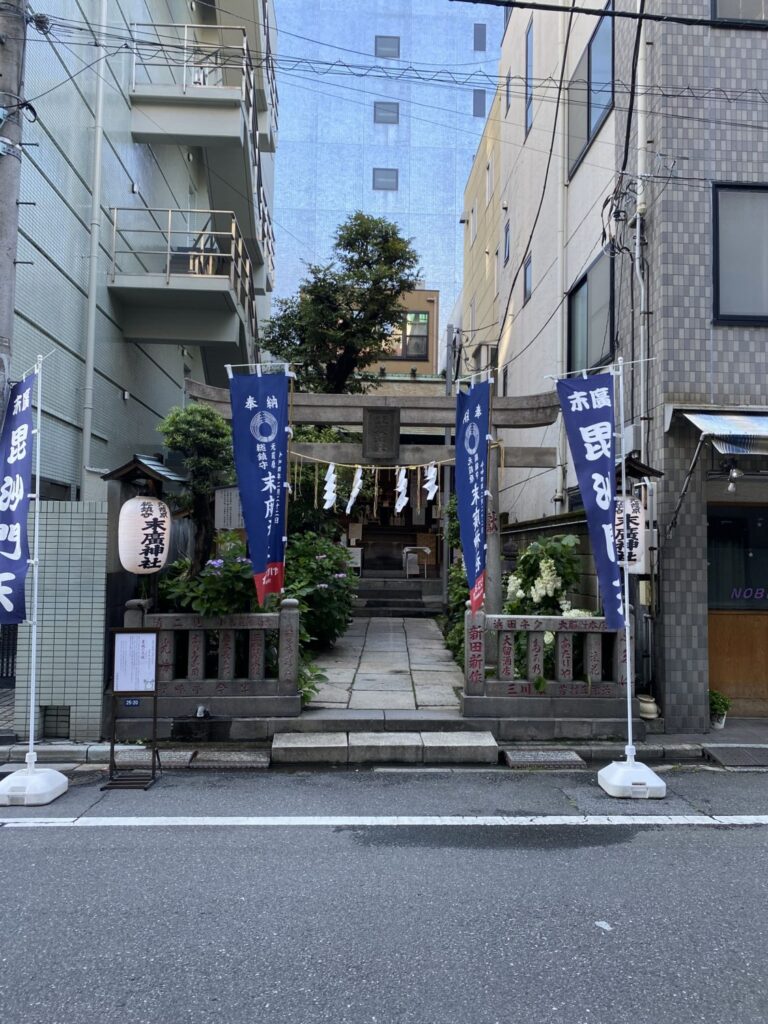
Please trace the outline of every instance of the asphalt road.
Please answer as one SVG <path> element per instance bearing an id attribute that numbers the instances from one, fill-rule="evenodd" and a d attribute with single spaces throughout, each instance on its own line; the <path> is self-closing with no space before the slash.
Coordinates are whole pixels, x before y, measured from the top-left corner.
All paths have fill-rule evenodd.
<path id="1" fill-rule="evenodd" d="M 683 771 L 665 774 L 670 796 L 659 802 L 610 801 L 596 786 L 593 773 L 425 772 L 356 772 L 170 773 L 150 792 L 103 792 L 87 776 L 48 809 L 0 809 L 0 818 L 38 822 L 37 827 L 0 827 L 0 1019 L 3 1024 L 78 1024 L 82 1022 L 278 1024 L 619 1024 L 642 1021 L 651 1024 L 756 1024 L 768 1018 L 767 827 L 646 825 L 440 826 L 377 824 L 366 827 L 204 824 L 209 816 L 384 815 L 768 814 L 767 775 Z M 101 827 L 49 827 L 41 823 L 49 818 L 101 820 Z M 162 822 L 149 827 L 125 821 L 136 814 Z M 164 820 L 182 815 L 196 820 L 180 827 Z"/>

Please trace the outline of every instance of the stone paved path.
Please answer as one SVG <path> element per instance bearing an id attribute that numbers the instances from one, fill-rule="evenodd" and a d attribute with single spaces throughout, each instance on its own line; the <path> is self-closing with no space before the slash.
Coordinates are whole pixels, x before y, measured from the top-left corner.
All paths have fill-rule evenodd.
<path id="1" fill-rule="evenodd" d="M 399 618 L 356 618 L 332 650 L 317 657 L 316 662 L 328 677 L 310 706 L 337 709 L 394 710 L 422 709 L 456 711 L 459 706 L 457 690 L 463 686 L 463 675 L 445 646 L 439 626 L 431 619 Z"/>

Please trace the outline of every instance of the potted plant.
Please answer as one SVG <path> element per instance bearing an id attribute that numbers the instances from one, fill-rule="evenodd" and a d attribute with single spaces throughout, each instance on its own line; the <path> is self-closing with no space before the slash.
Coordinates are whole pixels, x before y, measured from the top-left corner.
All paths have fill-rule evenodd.
<path id="1" fill-rule="evenodd" d="M 731 706 L 731 702 L 730 698 L 716 690 L 709 690 L 709 701 L 711 721 L 711 725 L 713 729 L 723 729 L 725 724 L 727 712 Z"/>

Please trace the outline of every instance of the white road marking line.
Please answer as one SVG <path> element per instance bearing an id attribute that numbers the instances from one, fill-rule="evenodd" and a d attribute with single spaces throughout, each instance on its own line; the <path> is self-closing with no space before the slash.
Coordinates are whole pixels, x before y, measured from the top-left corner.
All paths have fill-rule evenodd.
<path id="1" fill-rule="evenodd" d="M 424 827 L 500 827 L 668 826 L 768 826 L 768 815 L 721 815 L 607 814 L 603 815 L 539 815 L 533 816 L 477 815 L 465 816 L 455 815 L 433 816 L 418 815 L 374 816 L 196 816 L 151 816 L 122 817 L 0 818 L 0 828 L 38 828 L 199 827 L 325 828 Z"/>

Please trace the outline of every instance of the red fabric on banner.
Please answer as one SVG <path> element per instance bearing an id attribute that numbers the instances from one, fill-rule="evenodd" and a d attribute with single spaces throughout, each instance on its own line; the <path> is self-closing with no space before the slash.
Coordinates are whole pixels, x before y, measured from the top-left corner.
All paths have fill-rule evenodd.
<path id="1" fill-rule="evenodd" d="M 470 592 L 470 610 L 473 614 L 481 610 L 484 602 L 485 592 L 485 585 L 486 573 L 484 570 L 476 581 Z"/>
<path id="2" fill-rule="evenodd" d="M 262 574 L 254 575 L 254 580 L 259 604 L 263 607 L 266 596 L 273 593 L 280 593 L 283 588 L 285 567 L 283 562 L 276 562 L 274 563 L 268 563 L 266 571 Z"/>

